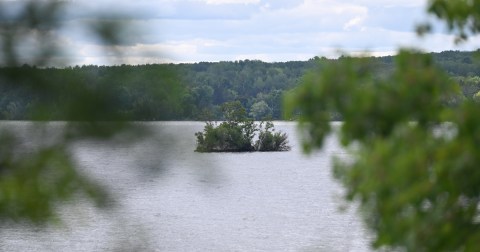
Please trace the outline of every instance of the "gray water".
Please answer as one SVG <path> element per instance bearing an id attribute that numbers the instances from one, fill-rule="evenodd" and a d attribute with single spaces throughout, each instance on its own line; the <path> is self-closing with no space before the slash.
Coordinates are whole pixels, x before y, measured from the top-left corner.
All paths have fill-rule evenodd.
<path id="1" fill-rule="evenodd" d="M 59 209 L 63 222 L 59 225 L 51 225 L 45 229 L 11 226 L 2 228 L 0 232 L 0 251 L 369 251 L 369 237 L 354 206 L 340 211 L 345 204 L 342 198 L 342 188 L 331 177 L 331 156 L 348 157 L 332 136 L 323 150 L 306 157 L 300 150 L 294 123 L 276 123 L 277 129 L 288 133 L 292 149 L 288 152 L 260 153 L 194 153 L 195 143 L 194 132 L 202 130 L 204 123 L 190 122 L 147 123 L 155 135 L 132 145 L 86 142 L 78 143 L 72 151 L 78 163 L 87 174 L 104 184 L 116 200 L 116 207 L 106 211 L 95 208 L 89 201 L 80 199 Z"/>

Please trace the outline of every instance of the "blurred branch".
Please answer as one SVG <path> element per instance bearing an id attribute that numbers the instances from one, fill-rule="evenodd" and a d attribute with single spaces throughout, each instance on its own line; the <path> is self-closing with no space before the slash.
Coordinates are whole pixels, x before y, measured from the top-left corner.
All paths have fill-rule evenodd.
<path id="1" fill-rule="evenodd" d="M 69 147 L 78 140 L 90 138 L 109 139 L 121 133 L 137 139 L 142 132 L 138 126 L 132 127 L 127 116 L 118 112 L 113 94 L 108 86 L 93 89 L 85 81 L 86 77 L 60 84 L 49 81 L 48 71 L 38 71 L 36 67 L 46 67 L 50 66 L 58 53 L 70 49 L 57 42 L 59 29 L 64 25 L 61 14 L 68 3 L 64 1 L 49 0 L 51 1 L 22 1 L 0 2 L 0 64 L 5 67 L 0 74 L 0 79 L 19 87 L 31 89 L 42 98 L 32 104 L 33 108 L 31 118 L 38 120 L 52 120 L 52 110 L 68 121 L 52 140 L 49 145 L 27 148 L 27 144 L 19 133 L 7 127 L 1 127 L 0 132 L 0 174 L 0 220 L 29 221 L 39 224 L 56 218 L 56 205 L 78 195 L 84 195 L 104 206 L 106 200 L 111 201 L 103 188 L 80 172 L 78 166 L 70 156 Z M 104 20 L 92 23 L 87 27 L 106 47 L 113 48 L 122 43 L 122 38 L 124 23 Z M 39 127 L 48 127 L 47 124 L 27 124 L 29 135 L 35 139 L 51 138 L 51 133 L 46 130 L 38 130 Z M 116 56 L 121 58 L 121 51 L 112 49 Z M 60 97 L 61 104 L 52 101 L 52 98 Z M 32 65 L 32 68 L 20 68 L 24 64 Z"/>

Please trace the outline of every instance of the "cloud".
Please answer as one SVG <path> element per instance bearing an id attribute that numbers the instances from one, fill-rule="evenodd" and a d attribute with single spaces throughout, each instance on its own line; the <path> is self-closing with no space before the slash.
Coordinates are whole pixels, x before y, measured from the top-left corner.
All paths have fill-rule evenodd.
<path id="1" fill-rule="evenodd" d="M 244 19 L 249 17 L 254 10 L 258 9 L 258 5 L 250 4 L 259 1 L 254 1 L 216 0 L 185 0 L 181 1 L 169 0 L 139 0 L 135 1 L 131 0 L 101 0 L 97 1 L 83 0 L 78 0 L 68 5 L 68 10 L 65 16 L 66 19 L 81 19 L 120 18 L 132 20 L 172 19 L 190 20 L 207 19 Z"/>
<path id="2" fill-rule="evenodd" d="M 360 27 L 363 22 L 366 19 L 363 17 L 355 17 L 348 21 L 343 27 L 344 30 L 348 31 L 352 29 L 354 27 Z"/>
<path id="3" fill-rule="evenodd" d="M 426 40 L 418 39 L 413 31 L 416 24 L 426 19 L 425 8 L 428 0 L 254 0 L 88 0 L 77 0 L 70 3 L 62 16 L 64 28 L 58 32 L 72 50 L 73 61 L 83 63 L 112 64 L 112 62 L 149 63 L 170 61 L 176 62 L 214 61 L 244 59 L 248 58 L 269 61 L 280 61 L 308 59 L 317 55 L 331 57 L 338 55 L 338 49 L 348 52 L 357 53 L 368 49 L 373 55 L 383 55 L 394 52 L 401 46 L 416 46 L 434 50 L 456 49 L 453 44 L 453 38 L 446 34 L 436 33 Z M 113 46 L 104 45 L 84 27 L 99 20 L 109 20 L 125 24 L 129 27 L 124 33 L 119 30 L 114 34 L 122 38 L 122 43 L 116 45 L 116 50 L 123 53 L 123 58 L 111 54 Z M 476 48 L 472 43 L 462 47 L 462 49 Z"/>
<path id="4" fill-rule="evenodd" d="M 425 8 L 427 1 L 425 0 L 339 0 L 339 2 L 347 2 L 352 4 L 364 6 L 369 8 L 374 7 L 385 7 L 389 8 L 394 7 L 408 7 L 421 8 Z"/>
<path id="5" fill-rule="evenodd" d="M 220 5 L 221 4 L 257 4 L 261 1 L 259 0 L 201 0 L 199 1 L 204 2 L 208 4 Z"/>

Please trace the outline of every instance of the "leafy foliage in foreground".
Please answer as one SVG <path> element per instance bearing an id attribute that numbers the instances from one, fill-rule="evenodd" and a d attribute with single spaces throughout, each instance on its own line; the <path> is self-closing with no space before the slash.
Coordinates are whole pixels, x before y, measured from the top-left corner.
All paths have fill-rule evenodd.
<path id="1" fill-rule="evenodd" d="M 477 251 L 480 243 L 480 147 L 480 104 L 470 99 L 458 99 L 461 90 L 454 78 L 450 78 L 430 56 L 410 50 L 402 50 L 395 59 L 395 70 L 381 78 L 376 77 L 374 65 L 368 58 L 345 58 L 306 75 L 301 86 L 289 95 L 286 105 L 290 114 L 298 111 L 300 125 L 304 130 L 303 142 L 306 151 L 322 147 L 325 137 L 333 131 L 329 121 L 332 112 L 342 114 L 344 121 L 338 132 L 342 145 L 353 154 L 349 160 L 335 159 L 334 173 L 346 189 L 346 199 L 359 203 L 366 223 L 376 236 L 373 242 L 374 248 L 392 248 L 397 251 Z M 459 40 L 466 39 L 468 32 L 475 33 L 480 32 L 479 11 L 480 1 L 431 0 L 429 11 L 446 22 L 452 32 L 456 32 Z M 462 81 L 474 81 L 475 77 L 469 76 Z"/>
<path id="2" fill-rule="evenodd" d="M 86 174 L 72 154 L 75 144 L 87 140 L 104 141 L 116 139 L 131 143 L 147 133 L 140 126 L 129 123 L 132 119 L 131 113 L 123 113 L 119 108 L 119 99 L 114 90 L 119 87 L 112 83 L 104 83 L 97 85 L 102 80 L 90 81 L 91 76 L 72 69 L 54 69 L 20 66 L 24 63 L 44 67 L 53 64 L 55 56 L 65 49 L 59 41 L 57 30 L 63 29 L 63 15 L 67 1 L 45 0 L 47 1 L 0 1 L 0 87 L 0 119 L 32 119 L 38 122 L 15 123 L 3 122 L 0 126 L 0 225 L 5 222 L 43 224 L 60 219 L 59 210 L 63 203 L 70 202 L 77 197 L 84 197 L 103 207 L 111 206 L 113 202 L 106 189 L 97 181 Z M 91 31 L 92 36 L 108 48 L 120 42 L 108 34 L 121 34 L 121 28 L 102 24 L 103 30 L 94 29 L 100 23 L 93 21 L 85 25 L 85 31 Z M 62 119 L 66 121 L 61 123 L 51 123 L 46 121 Z M 32 46 L 26 46 L 25 41 L 33 42 Z M 158 93 L 152 92 L 152 100 Z M 144 111 L 142 107 L 138 112 Z"/>
<path id="3" fill-rule="evenodd" d="M 216 128 L 213 122 L 207 122 L 204 128 L 204 131 L 195 133 L 197 140 L 197 146 L 196 151 L 201 152 L 240 152 L 263 151 L 288 151 L 290 148 L 286 134 L 281 132 L 272 133 L 273 129 L 273 123 L 269 122 L 265 122 L 265 127 L 262 129 L 263 121 L 259 126 L 251 119 L 246 117 L 246 110 L 242 107 L 241 102 L 237 102 L 225 103 L 222 107 L 226 121 L 221 123 Z M 253 143 L 256 131 L 260 131 L 257 142 Z"/>
<path id="4" fill-rule="evenodd" d="M 386 245 L 405 247 L 410 251 L 454 249 L 467 244 L 479 244 L 480 226 L 476 222 L 477 214 L 480 174 L 477 168 L 480 153 L 476 147 L 476 137 L 466 137 L 475 131 L 474 125 L 480 123 L 475 117 L 465 117 L 465 109 L 478 111 L 478 106 L 469 102 L 457 108 L 444 105 L 459 92 L 458 86 L 436 67 L 430 57 L 410 51 L 402 51 L 397 58 L 397 70 L 390 78 L 382 80 L 373 78 L 371 66 L 366 59 L 345 59 L 329 67 L 321 74 L 313 72 L 305 77 L 304 83 L 290 98 L 290 106 L 301 110 L 300 123 L 307 133 L 304 137 L 306 150 L 322 146 L 324 139 L 332 130 L 329 118 L 331 109 L 343 115 L 344 121 L 338 133 L 342 144 L 353 153 L 353 161 L 337 160 L 334 167 L 335 175 L 347 189 L 347 199 L 360 201 L 367 224 L 377 233 L 375 247 Z M 441 130 L 441 122 L 450 121 L 451 128 Z"/>

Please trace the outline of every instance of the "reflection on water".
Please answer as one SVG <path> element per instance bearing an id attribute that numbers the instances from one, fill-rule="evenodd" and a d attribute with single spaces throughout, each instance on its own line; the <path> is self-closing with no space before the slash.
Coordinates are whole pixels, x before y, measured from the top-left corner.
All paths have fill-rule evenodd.
<path id="1" fill-rule="evenodd" d="M 90 174 L 104 183 L 116 198 L 116 207 L 106 212 L 95 208 L 88 202 L 80 200 L 61 209 L 64 222 L 59 226 L 40 230 L 6 227 L 1 230 L 0 247 L 2 251 L 369 251 L 367 235 L 354 209 L 350 208 L 343 212 L 338 211 L 343 202 L 340 197 L 342 190 L 332 178 L 330 166 L 331 155 L 346 155 L 332 138 L 327 142 L 325 150 L 306 157 L 301 152 L 295 136 L 295 125 L 291 123 L 277 123 L 276 128 L 289 134 L 292 150 L 288 152 L 264 153 L 194 153 L 195 141 L 194 132 L 202 130 L 204 123 L 190 122 L 147 123 L 158 134 L 133 145 L 109 144 L 94 142 L 81 142 L 73 150 L 79 164 Z"/>

